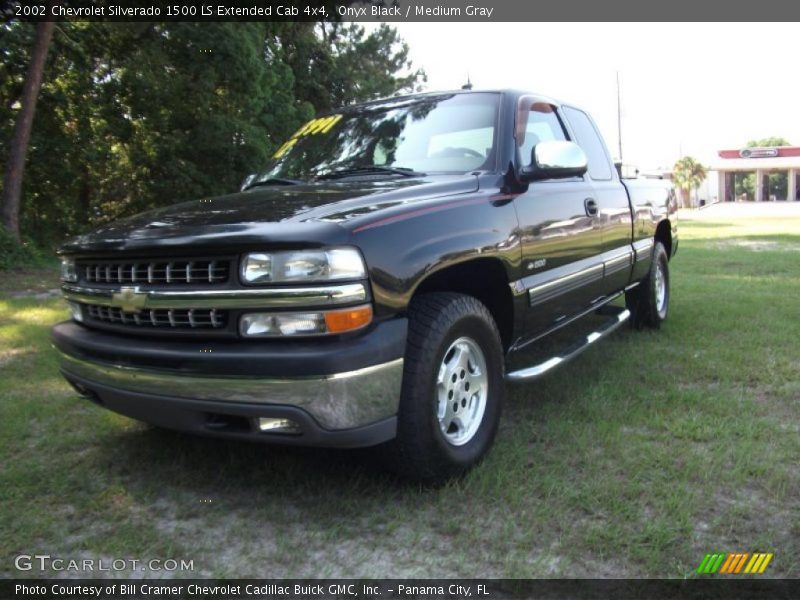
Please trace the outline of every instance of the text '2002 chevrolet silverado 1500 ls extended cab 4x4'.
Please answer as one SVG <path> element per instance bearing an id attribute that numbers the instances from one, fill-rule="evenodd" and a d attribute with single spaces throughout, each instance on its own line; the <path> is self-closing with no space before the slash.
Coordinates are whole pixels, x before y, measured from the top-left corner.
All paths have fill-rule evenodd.
<path id="1" fill-rule="evenodd" d="M 171 206 L 108 224 L 61 247 L 63 291 L 73 317 L 52 329 L 63 375 L 81 394 L 112 410 L 162 427 L 226 437 L 307 445 L 347 447 L 382 445 L 398 470 L 421 479 L 441 479 L 464 471 L 487 453 L 497 430 L 506 381 L 527 381 L 544 374 L 629 319 L 637 326 L 658 327 L 667 315 L 669 296 L 668 261 L 677 249 L 674 192 L 662 183 L 622 182 L 591 118 L 580 109 L 539 95 L 514 91 L 462 91 L 405 96 L 355 105 L 310 121 L 278 149 L 268 170 L 248 178 L 239 193 Z M 548 336 L 582 317 L 601 314 L 608 318 L 595 329 L 531 365 L 520 358 Z"/>

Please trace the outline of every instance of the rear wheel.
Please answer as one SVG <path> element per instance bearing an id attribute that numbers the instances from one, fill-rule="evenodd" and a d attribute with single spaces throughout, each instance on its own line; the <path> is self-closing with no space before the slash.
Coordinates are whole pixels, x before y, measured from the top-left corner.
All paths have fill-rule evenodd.
<path id="1" fill-rule="evenodd" d="M 648 275 L 639 285 L 626 293 L 626 306 L 631 312 L 631 323 L 638 328 L 648 327 L 657 329 L 667 317 L 670 297 L 670 283 L 668 257 L 665 248 L 660 242 L 656 242 L 653 249 L 653 255 Z"/>
<path id="2" fill-rule="evenodd" d="M 486 307 L 472 296 L 448 293 L 424 294 L 413 301 L 409 309 L 409 328 L 398 422 L 397 438 L 388 446 L 394 468 L 405 476 L 425 481 L 440 481 L 464 472 L 481 460 L 492 444 L 498 425 L 504 392 L 502 346 L 495 322 Z"/>

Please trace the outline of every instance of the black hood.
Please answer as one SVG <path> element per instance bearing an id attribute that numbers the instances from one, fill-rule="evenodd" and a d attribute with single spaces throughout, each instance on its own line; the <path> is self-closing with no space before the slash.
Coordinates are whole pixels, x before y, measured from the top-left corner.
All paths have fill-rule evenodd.
<path id="1" fill-rule="evenodd" d="M 405 207 L 478 190 L 477 177 L 473 175 L 409 178 L 400 177 L 380 178 L 369 177 L 290 186 L 280 185 L 257 187 L 244 192 L 172 205 L 113 222 L 70 240 L 62 246 L 60 253 L 77 254 L 111 251 L 156 252 L 168 247 L 174 250 L 228 246 L 240 249 L 248 245 L 261 246 L 266 242 L 279 245 L 318 245 L 347 243 L 352 228 L 388 212 L 402 212 Z"/>

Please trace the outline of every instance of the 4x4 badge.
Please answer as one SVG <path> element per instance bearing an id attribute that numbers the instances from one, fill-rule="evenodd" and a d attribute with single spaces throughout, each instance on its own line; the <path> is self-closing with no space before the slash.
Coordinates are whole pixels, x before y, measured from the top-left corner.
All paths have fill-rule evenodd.
<path id="1" fill-rule="evenodd" d="M 528 263 L 528 269 L 530 270 L 537 269 L 541 268 L 545 266 L 547 262 L 545 258 L 541 258 L 534 261 Z"/>
<path id="2" fill-rule="evenodd" d="M 122 287 L 119 292 L 112 294 L 112 306 L 118 307 L 124 312 L 135 312 L 144 308 L 147 300 L 148 294 L 139 292 L 139 287 Z"/>

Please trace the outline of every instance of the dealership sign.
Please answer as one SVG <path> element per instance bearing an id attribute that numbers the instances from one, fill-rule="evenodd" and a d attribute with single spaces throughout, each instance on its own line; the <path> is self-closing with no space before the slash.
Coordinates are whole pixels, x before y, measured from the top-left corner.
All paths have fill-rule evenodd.
<path id="1" fill-rule="evenodd" d="M 743 158 L 758 158 L 775 157 L 779 154 L 777 148 L 747 148 L 740 150 L 739 155 Z"/>

